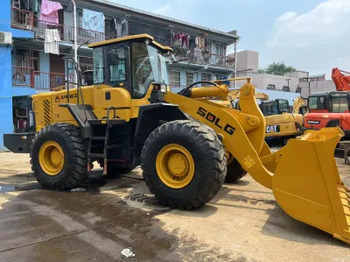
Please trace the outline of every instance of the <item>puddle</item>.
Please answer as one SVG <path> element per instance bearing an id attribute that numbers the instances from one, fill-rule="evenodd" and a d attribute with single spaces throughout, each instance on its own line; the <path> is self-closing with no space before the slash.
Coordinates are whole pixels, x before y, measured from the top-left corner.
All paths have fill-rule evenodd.
<path id="1" fill-rule="evenodd" d="M 15 187 L 14 186 L 0 185 L 0 193 L 13 192 L 15 191 Z"/>

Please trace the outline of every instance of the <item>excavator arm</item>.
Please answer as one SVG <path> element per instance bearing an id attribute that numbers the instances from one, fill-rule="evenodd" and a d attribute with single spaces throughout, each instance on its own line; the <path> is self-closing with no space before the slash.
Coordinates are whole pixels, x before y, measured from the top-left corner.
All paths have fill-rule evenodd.
<path id="1" fill-rule="evenodd" d="M 349 191 L 341 182 L 333 154 L 336 145 L 344 133 L 338 128 L 329 128 L 316 131 L 308 131 L 299 138 L 289 140 L 286 146 L 276 152 L 272 153 L 264 141 L 265 133 L 265 120 L 256 102 L 254 85 L 247 83 L 240 89 L 240 101 L 241 111 L 230 108 L 202 99 L 196 99 L 169 92 L 164 95 L 164 101 L 170 103 L 179 105 L 180 110 L 201 122 L 213 128 L 222 140 L 224 146 L 249 174 L 260 184 L 272 190 L 278 203 L 284 211 L 294 218 L 332 234 L 334 237 L 350 244 L 350 208 Z"/>
<path id="2" fill-rule="evenodd" d="M 340 70 L 337 68 L 333 68 L 332 73 L 332 79 L 336 86 L 336 90 L 339 91 L 350 91 L 350 73 Z"/>

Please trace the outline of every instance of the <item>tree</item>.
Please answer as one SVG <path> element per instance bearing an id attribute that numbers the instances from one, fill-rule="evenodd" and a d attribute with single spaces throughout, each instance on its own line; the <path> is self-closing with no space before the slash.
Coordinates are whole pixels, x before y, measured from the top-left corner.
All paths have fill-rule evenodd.
<path id="1" fill-rule="evenodd" d="M 265 69 L 259 69 L 259 73 L 264 73 L 278 75 L 283 75 L 287 73 L 296 71 L 296 70 L 293 66 L 289 66 L 284 63 L 285 62 L 281 62 L 275 63 L 275 62 L 271 64 Z"/>

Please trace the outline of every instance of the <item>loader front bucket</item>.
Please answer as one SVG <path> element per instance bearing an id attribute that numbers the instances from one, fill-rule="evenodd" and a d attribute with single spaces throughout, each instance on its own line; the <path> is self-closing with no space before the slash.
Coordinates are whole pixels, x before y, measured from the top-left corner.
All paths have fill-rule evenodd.
<path id="1" fill-rule="evenodd" d="M 278 163 L 272 181 L 272 189 L 278 203 L 285 212 L 296 219 L 325 231 L 331 234 L 336 238 L 350 244 L 350 233 L 349 229 L 350 223 L 350 200 L 349 191 L 343 184 L 340 178 L 334 157 L 334 150 L 343 133 L 339 128 L 327 128 L 317 131 L 308 131 L 300 138 L 289 140 L 286 146 L 276 153 L 278 159 Z"/>

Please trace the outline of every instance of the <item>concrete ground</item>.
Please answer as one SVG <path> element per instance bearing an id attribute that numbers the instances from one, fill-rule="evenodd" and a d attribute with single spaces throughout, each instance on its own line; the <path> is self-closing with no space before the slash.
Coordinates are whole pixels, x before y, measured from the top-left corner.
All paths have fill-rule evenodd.
<path id="1" fill-rule="evenodd" d="M 148 191 L 142 180 L 141 171 L 137 169 L 121 178 L 109 179 L 102 178 L 101 170 L 93 171 L 82 192 L 70 192 L 43 190 L 34 179 L 29 164 L 29 156 L 25 154 L 0 153 L 0 261 L 122 261 L 121 250 L 131 246 L 136 255 L 133 261 L 350 261 L 350 247 L 328 234 L 293 219 L 286 215 L 277 204 L 271 192 L 258 184 L 248 175 L 237 184 L 233 185 L 225 184 L 217 196 L 209 203 L 198 210 L 190 211 L 171 210 L 158 205 L 154 198 Z M 344 183 L 350 185 L 350 167 L 343 164 L 343 160 L 336 159 Z"/>

